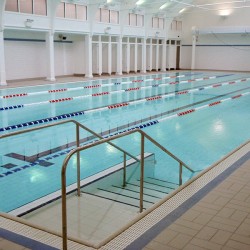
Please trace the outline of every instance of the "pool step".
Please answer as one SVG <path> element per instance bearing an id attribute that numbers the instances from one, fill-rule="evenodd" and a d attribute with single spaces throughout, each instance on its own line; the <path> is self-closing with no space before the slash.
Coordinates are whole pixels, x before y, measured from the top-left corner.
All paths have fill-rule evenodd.
<path id="1" fill-rule="evenodd" d="M 111 184 L 104 187 L 93 186 L 82 190 L 83 193 L 85 193 L 116 202 L 128 205 L 139 208 L 140 190 L 140 179 L 133 179 L 127 182 L 125 188 L 120 184 Z M 156 179 L 152 177 L 148 177 L 144 179 L 143 209 L 147 209 L 173 191 L 179 185 L 173 183 L 161 180 Z"/>

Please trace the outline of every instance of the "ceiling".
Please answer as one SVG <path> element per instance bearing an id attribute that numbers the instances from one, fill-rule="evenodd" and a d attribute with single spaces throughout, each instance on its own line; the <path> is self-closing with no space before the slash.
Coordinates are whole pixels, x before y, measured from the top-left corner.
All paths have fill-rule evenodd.
<path id="1" fill-rule="evenodd" d="M 93 4 L 93 3 L 113 6 L 115 5 L 119 5 L 121 9 L 128 9 L 134 11 L 139 11 L 141 10 L 145 12 L 145 14 L 151 14 L 161 16 L 168 18 L 171 18 L 182 15 L 180 13 L 191 12 L 212 11 L 210 12 L 218 11 L 223 11 L 227 12 L 228 10 L 244 8 L 250 8 L 250 0 L 234 0 L 236 1 L 228 0 L 90 0 L 89 3 Z"/>

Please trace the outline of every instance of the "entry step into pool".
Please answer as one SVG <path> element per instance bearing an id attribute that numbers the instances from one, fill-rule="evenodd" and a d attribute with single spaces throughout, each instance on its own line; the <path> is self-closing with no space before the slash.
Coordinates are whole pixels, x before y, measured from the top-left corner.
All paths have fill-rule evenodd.
<path id="1" fill-rule="evenodd" d="M 140 200 L 140 162 L 134 162 L 128 165 L 126 169 L 126 176 L 124 180 L 124 169 L 122 168 L 106 176 L 95 181 L 88 185 L 84 186 L 81 190 L 82 193 L 88 194 L 97 197 L 109 200 L 115 202 L 139 208 Z M 164 197 L 178 187 L 178 184 L 154 178 L 154 171 L 155 163 L 154 154 L 147 153 L 145 156 L 145 167 L 144 171 L 143 192 L 143 208 L 146 209 L 153 205 Z"/>

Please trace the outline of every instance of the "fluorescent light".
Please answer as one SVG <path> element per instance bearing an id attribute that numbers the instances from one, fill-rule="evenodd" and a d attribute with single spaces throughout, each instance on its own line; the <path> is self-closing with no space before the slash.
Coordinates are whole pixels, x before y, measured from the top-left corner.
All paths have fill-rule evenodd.
<path id="1" fill-rule="evenodd" d="M 232 10 L 228 9 L 222 9 L 224 10 L 219 10 L 219 15 L 223 17 L 229 16 L 232 12 Z"/>
<path id="2" fill-rule="evenodd" d="M 186 9 L 187 8 L 184 8 L 180 10 L 179 13 L 179 14 L 183 13 Z"/>
<path id="3" fill-rule="evenodd" d="M 113 1 L 111 0 L 107 0 L 107 3 L 111 3 Z"/>
<path id="4" fill-rule="evenodd" d="M 162 5 L 162 7 L 161 5 L 159 9 L 162 10 L 166 8 L 169 4 L 170 3 L 166 3 Z"/>
<path id="5" fill-rule="evenodd" d="M 136 3 L 136 5 L 141 5 L 146 1 L 144 0 L 138 0 Z"/>

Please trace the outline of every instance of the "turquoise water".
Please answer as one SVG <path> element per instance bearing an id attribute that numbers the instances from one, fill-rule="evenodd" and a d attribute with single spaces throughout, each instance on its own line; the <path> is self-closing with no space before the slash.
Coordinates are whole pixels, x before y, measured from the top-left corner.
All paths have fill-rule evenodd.
<path id="1" fill-rule="evenodd" d="M 0 95 L 4 96 L 27 93 L 27 96 L 8 98 L 1 98 L 1 107 L 12 107 L 16 105 L 23 105 L 25 107 L 0 111 L 0 128 L 5 129 L 0 135 L 26 128 L 31 128 L 36 125 L 15 128 L 14 126 L 81 111 L 86 114 L 68 118 L 74 119 L 95 131 L 106 135 L 120 129 L 122 131 L 135 126 L 134 121 L 144 124 L 156 120 L 157 124 L 144 128 L 144 131 L 173 153 L 193 169 L 199 171 L 209 166 L 249 139 L 250 135 L 250 115 L 249 110 L 250 100 L 249 95 L 245 95 L 240 98 L 227 100 L 218 105 L 201 109 L 184 116 L 176 116 L 169 119 L 164 119 L 176 113 L 191 109 L 201 107 L 209 103 L 246 93 L 250 91 L 250 80 L 214 87 L 215 84 L 244 79 L 250 77 L 250 75 L 215 72 L 205 72 L 193 73 L 186 71 L 177 73 L 163 74 L 73 83 L 1 90 Z M 52 128 L 0 140 L 0 188 L 6 192 L 0 192 L 0 210 L 7 212 L 60 189 L 60 174 L 62 163 L 68 151 L 72 148 L 70 143 L 75 141 L 75 130 L 73 125 L 63 125 Z M 122 154 L 109 145 L 105 144 L 94 149 L 81 153 L 81 177 L 84 178 L 116 164 L 122 162 Z M 178 182 L 178 164 L 169 157 L 147 141 L 145 151 L 155 153 L 156 157 L 155 174 L 157 178 Z M 139 135 L 134 134 L 128 137 L 114 142 L 135 156 L 140 154 Z M 74 183 L 76 179 L 75 158 L 70 163 L 67 176 L 68 184 Z M 107 109 L 108 106 L 127 102 L 130 104 L 121 108 Z M 57 100 L 64 98 L 73 98 L 73 100 L 56 103 L 42 103 L 51 100 Z M 146 101 L 145 98 L 166 95 L 165 97 L 154 101 Z M 190 172 L 184 170 L 184 182 L 193 176 Z M 67 88 L 67 92 L 39 93 L 59 89 Z M 83 131 L 80 138 L 90 138 L 90 134 Z M 105 92 L 109 92 L 109 95 L 94 96 L 86 96 Z M 97 88 L 83 88 L 95 85 L 101 85 Z M 182 91 L 191 91 L 186 94 L 175 94 Z M 145 80 L 142 82 L 125 83 L 138 80 Z M 140 87 L 140 90 L 124 90 Z M 169 76 L 173 78 L 155 80 Z M 200 79 L 215 76 L 211 79 Z M 153 81 L 144 81 L 147 79 L 154 79 Z M 52 123 L 45 120 L 45 124 Z M 197 81 L 187 81 L 192 79 Z"/>

